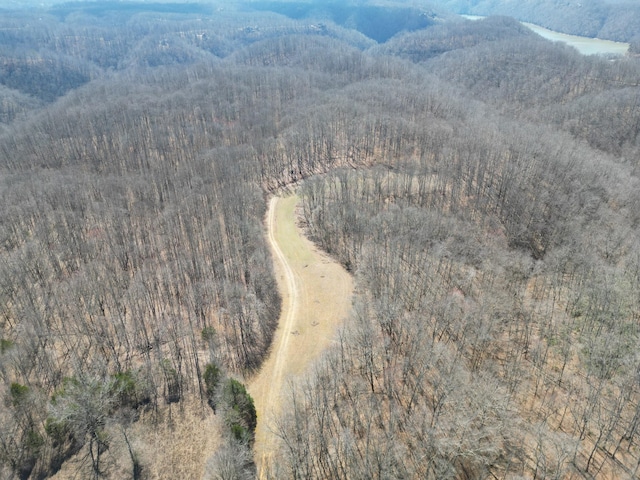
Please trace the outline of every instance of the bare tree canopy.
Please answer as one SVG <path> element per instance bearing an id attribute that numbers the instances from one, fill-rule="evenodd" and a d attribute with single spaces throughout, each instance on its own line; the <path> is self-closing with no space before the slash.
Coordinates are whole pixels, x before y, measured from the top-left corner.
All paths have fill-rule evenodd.
<path id="1" fill-rule="evenodd" d="M 640 348 L 640 178 L 640 66 L 633 37 L 626 37 L 637 18 L 635 7 L 622 19 L 617 2 L 587 2 L 579 20 L 582 34 L 607 32 L 633 45 L 628 56 L 583 56 L 570 47 L 538 38 L 513 18 L 494 17 L 470 23 L 447 10 L 516 15 L 491 3 L 442 1 L 420 7 L 401 1 L 301 2 L 84 2 L 5 9 L 0 17 L 0 460 L 0 478 L 41 479 L 69 471 L 81 478 L 317 478 L 635 478 L 640 471 Z M 298 222 L 312 241 L 347 268 L 355 282 L 353 309 L 342 330 L 314 368 L 297 379 L 274 424 L 280 441 L 272 465 L 254 465 L 252 451 L 259 410 L 245 387 L 269 355 L 282 304 L 265 231 L 268 196 L 292 189 L 299 191 Z M 542 1 L 522 2 L 521 15 L 564 15 L 566 5 Z"/>

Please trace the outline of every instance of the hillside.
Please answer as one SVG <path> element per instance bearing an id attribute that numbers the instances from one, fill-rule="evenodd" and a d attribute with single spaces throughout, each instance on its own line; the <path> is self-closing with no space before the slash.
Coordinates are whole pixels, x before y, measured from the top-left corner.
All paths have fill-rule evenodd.
<path id="1" fill-rule="evenodd" d="M 640 40 L 640 6 L 635 2 L 627 0 L 620 1 L 604 0 L 532 0 L 512 1 L 490 0 L 433 0 L 434 4 L 461 14 L 488 15 L 506 15 L 527 22 L 537 24 L 556 31 L 576 35 L 627 42 L 632 42 L 635 46 Z"/>
<path id="2" fill-rule="evenodd" d="M 640 215 L 639 58 L 583 57 L 571 48 L 545 41 L 507 17 L 462 23 L 440 9 L 424 6 L 424 23 L 411 23 L 417 8 L 400 2 L 348 2 L 343 9 L 311 9 L 308 2 L 247 2 L 234 3 L 132 2 L 75 3 L 8 12 L 0 17 L 0 437 L 0 478 L 253 478 L 259 463 L 264 478 L 634 478 L 640 470 L 639 424 Z M 280 275 L 265 223 L 272 197 L 296 189 L 304 235 L 353 276 L 353 307 L 340 329 L 325 343 L 293 334 L 288 343 L 305 342 L 304 357 L 282 364 L 261 380 L 284 337 L 277 325 L 291 298 L 278 289 Z M 320 283 L 308 287 L 318 298 L 298 319 L 322 321 L 349 289 L 332 282 L 336 295 Z M 268 461 L 253 458 L 267 420 L 274 435 Z M 295 372 L 290 395 L 282 397 L 279 372 Z M 375 37 L 368 28 L 392 18 L 384 37 Z"/>

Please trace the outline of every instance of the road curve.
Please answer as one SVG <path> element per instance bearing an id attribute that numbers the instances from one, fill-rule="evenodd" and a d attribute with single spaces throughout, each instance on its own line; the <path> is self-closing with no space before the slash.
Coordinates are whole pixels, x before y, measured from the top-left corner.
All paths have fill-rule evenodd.
<path id="1" fill-rule="evenodd" d="M 255 401 L 258 417 L 254 450 L 260 478 L 264 478 L 277 447 L 274 423 L 287 397 L 289 384 L 307 371 L 311 364 L 329 345 L 335 337 L 336 331 L 350 313 L 353 285 L 352 278 L 339 264 L 315 247 L 302 233 L 296 222 L 295 210 L 298 200 L 296 195 L 284 198 L 274 197 L 270 200 L 266 221 L 267 237 L 274 260 L 274 266 L 282 301 L 282 310 L 270 353 L 258 375 L 249 382 L 249 391 Z"/>

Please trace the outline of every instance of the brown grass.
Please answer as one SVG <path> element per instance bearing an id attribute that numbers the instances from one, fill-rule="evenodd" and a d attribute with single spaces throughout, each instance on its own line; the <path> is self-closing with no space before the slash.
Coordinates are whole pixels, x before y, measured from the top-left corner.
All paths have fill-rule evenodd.
<path id="1" fill-rule="evenodd" d="M 258 425 L 256 433 L 255 456 L 259 470 L 271 457 L 275 449 L 274 419 L 280 413 L 289 383 L 305 373 L 313 362 L 333 341 L 338 327 L 346 318 L 350 311 L 353 286 L 352 278 L 340 265 L 316 248 L 300 231 L 295 211 L 298 200 L 297 195 L 284 198 L 275 198 L 270 202 L 267 224 L 270 245 L 274 256 L 275 269 L 279 287 L 283 300 L 283 308 L 270 355 L 257 376 L 250 381 L 249 390 L 255 401 L 258 415 Z"/>
<path id="2" fill-rule="evenodd" d="M 198 399 L 183 401 L 181 407 L 175 405 L 161 407 L 157 413 L 147 412 L 126 430 L 127 437 L 143 469 L 142 477 L 146 480 L 163 479 L 202 479 L 206 462 L 221 444 L 221 422 L 208 405 L 202 405 Z M 132 462 L 122 430 L 119 425 L 110 425 L 107 429 L 109 440 L 109 448 L 103 455 L 103 465 L 107 478 L 122 479 L 132 478 Z M 91 466 L 86 446 L 79 453 L 63 464 L 62 469 L 52 478 L 58 480 L 91 478 Z"/>

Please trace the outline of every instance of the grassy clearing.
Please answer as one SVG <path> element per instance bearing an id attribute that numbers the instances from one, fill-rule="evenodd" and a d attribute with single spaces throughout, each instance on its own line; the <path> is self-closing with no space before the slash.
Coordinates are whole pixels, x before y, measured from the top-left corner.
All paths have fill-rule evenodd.
<path id="1" fill-rule="evenodd" d="M 306 371 L 335 338 L 336 331 L 349 314 L 353 287 L 352 277 L 341 266 L 322 252 L 302 234 L 297 222 L 296 210 L 299 198 L 295 196 L 273 199 L 270 205 L 267 224 L 278 284 L 283 300 L 283 308 L 270 355 L 259 374 L 249 384 L 249 390 L 256 403 L 258 418 L 255 448 L 256 458 L 259 468 L 272 456 L 275 447 L 274 420 L 283 407 L 289 384 Z"/>

